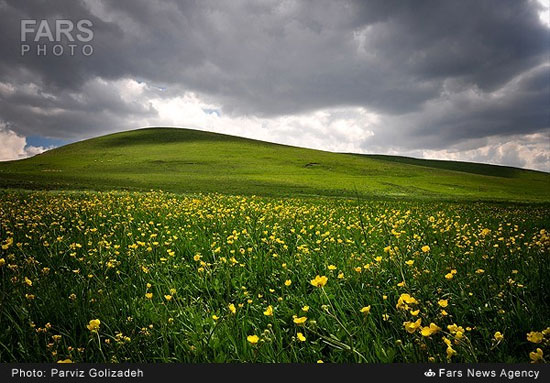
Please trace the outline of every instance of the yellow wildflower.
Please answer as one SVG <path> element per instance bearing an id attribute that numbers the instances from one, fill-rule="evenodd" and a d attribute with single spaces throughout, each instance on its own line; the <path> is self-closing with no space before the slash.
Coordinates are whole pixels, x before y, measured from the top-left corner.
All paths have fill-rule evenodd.
<path id="1" fill-rule="evenodd" d="M 421 323 L 421 319 L 420 317 L 417 321 L 413 322 L 409 321 L 405 322 L 403 322 L 403 325 L 408 333 L 413 333 L 420 327 Z"/>
<path id="2" fill-rule="evenodd" d="M 456 351 L 449 345 L 446 350 L 447 356 L 448 360 L 449 359 L 456 354 Z"/>
<path id="3" fill-rule="evenodd" d="M 92 319 L 94 320 L 90 320 L 88 325 L 87 326 L 88 330 L 92 332 L 96 332 L 99 330 L 100 326 L 101 323 L 99 319 Z"/>
<path id="4" fill-rule="evenodd" d="M 537 348 L 536 351 L 530 353 L 529 355 L 532 362 L 533 363 L 539 362 L 539 361 L 543 360 L 543 356 L 544 354 L 542 349 L 541 348 Z"/>
<path id="5" fill-rule="evenodd" d="M 315 286 L 316 287 L 324 287 L 326 284 L 328 280 L 329 279 L 325 276 L 321 276 L 317 275 L 315 278 L 310 281 L 311 285 Z"/>
<path id="6" fill-rule="evenodd" d="M 298 325 L 302 325 L 307 321 L 307 317 L 300 317 L 294 316 L 293 318 L 293 322 Z"/>
<path id="7" fill-rule="evenodd" d="M 534 331 L 527 333 L 527 340 L 532 343 L 537 343 L 535 344 L 541 343 L 544 337 L 542 333 L 540 332 L 532 332 Z"/>
<path id="8" fill-rule="evenodd" d="M 370 313 L 371 307 L 371 305 L 367 305 L 369 306 L 366 306 L 360 309 L 360 312 L 364 314 L 366 314 Z"/>
<path id="9" fill-rule="evenodd" d="M 273 314 L 273 308 L 270 304 L 263 313 L 266 316 L 272 316 Z"/>
<path id="10" fill-rule="evenodd" d="M 441 328 L 432 322 L 429 326 L 426 326 L 421 329 L 421 335 L 425 337 L 428 337 L 440 331 L 442 329 Z"/>
<path id="11" fill-rule="evenodd" d="M 396 308 L 404 310 L 408 310 L 409 308 L 408 304 L 409 305 L 418 304 L 418 302 L 415 298 L 410 295 L 406 293 L 402 293 L 404 294 L 401 294 L 396 305 Z"/>

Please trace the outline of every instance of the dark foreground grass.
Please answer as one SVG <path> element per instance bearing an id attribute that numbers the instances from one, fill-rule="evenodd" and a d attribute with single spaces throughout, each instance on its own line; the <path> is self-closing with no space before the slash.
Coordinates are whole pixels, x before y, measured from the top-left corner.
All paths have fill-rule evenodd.
<path id="1" fill-rule="evenodd" d="M 365 362 L 513 362 L 544 361 L 550 351 L 549 207 L 545 205 L 434 202 L 364 201 L 333 199 L 289 199 L 211 195 L 179 196 L 166 193 L 93 193 L 1 192 L 0 205 L 0 361 L 43 362 L 66 360 L 78 362 L 128 361 L 173 362 Z"/>

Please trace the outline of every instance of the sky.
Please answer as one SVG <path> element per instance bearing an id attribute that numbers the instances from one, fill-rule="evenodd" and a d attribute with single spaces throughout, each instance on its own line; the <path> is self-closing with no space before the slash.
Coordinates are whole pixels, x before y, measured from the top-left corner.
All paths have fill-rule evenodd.
<path id="1" fill-rule="evenodd" d="M 550 171 L 550 0 L 435 0 L 289 1 L 285 0 L 245 1 L 74 0 L 40 1 L 0 0 L 0 160 L 22 159 L 63 144 L 110 133 L 150 126 L 172 126 L 204 130 L 299 146 L 339 152 L 371 153 L 490 163 Z M 58 20 L 91 21 L 92 41 L 80 41 L 75 31 L 55 34 Z M 39 31 L 40 20 L 46 20 L 55 41 Z M 34 28 L 22 34 L 21 20 L 37 20 Z M 53 45 L 61 46 L 63 53 L 55 56 Z M 22 55 L 22 44 L 28 44 L 30 50 Z M 77 45 L 73 56 L 69 52 L 69 44 Z M 91 45 L 94 52 L 84 51 L 83 45 Z"/>

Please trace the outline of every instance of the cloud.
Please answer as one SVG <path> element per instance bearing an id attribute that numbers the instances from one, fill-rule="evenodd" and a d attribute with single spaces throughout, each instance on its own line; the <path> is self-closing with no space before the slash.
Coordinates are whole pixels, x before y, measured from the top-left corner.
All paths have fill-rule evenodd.
<path id="1" fill-rule="evenodd" d="M 156 111 L 147 97 L 142 97 L 145 85 L 130 79 L 123 78 L 109 81 L 96 77 L 85 82 L 78 91 L 67 90 L 56 94 L 49 93 L 47 86 L 38 79 L 33 82 L 20 84 L 4 83 L 0 82 L 0 115 L 4 120 L 9 121 L 12 126 L 16 126 L 19 133 L 26 136 L 37 135 L 55 138 L 76 139 L 87 138 L 111 132 L 131 129 L 140 125 L 145 118 L 156 116 Z M 152 93 L 147 93 L 150 98 Z"/>
<path id="2" fill-rule="evenodd" d="M 0 0 L 0 116 L 18 136 L 40 136 L 73 140 L 149 125 L 175 125 L 225 132 L 301 146 L 343 151 L 412 153 L 445 155 L 464 159 L 479 158 L 489 162 L 508 163 L 517 155 L 515 163 L 550 170 L 538 150 L 520 150 L 534 134 L 544 141 L 550 120 L 546 105 L 550 96 L 549 28 L 540 17 L 548 8 L 544 2 L 507 0 L 495 2 L 463 1 L 314 1 L 270 0 L 262 2 L 242 0 L 228 2 L 137 0 L 133 1 L 63 0 L 59 2 Z M 91 19 L 94 25 L 93 56 L 55 56 L 19 55 L 20 18 L 56 19 Z M 472 149 L 483 152 L 487 141 L 499 147 L 473 158 Z"/>
<path id="3" fill-rule="evenodd" d="M 440 149 L 467 141 L 498 135 L 502 137 L 508 136 L 527 135 L 549 129 L 550 115 L 547 107 L 550 95 L 550 80 L 548 82 L 550 63 L 541 65 L 512 78 L 499 88 L 488 91 L 473 87 L 455 89 L 451 81 L 445 85 L 441 97 L 425 103 L 421 110 L 397 116 L 386 116 L 382 120 L 380 126 L 372 140 L 365 142 L 364 149 L 368 149 L 369 145 L 382 146 L 390 144 L 408 148 Z"/>
<path id="4" fill-rule="evenodd" d="M 361 108 L 331 108 L 298 114 L 267 118 L 254 116 L 235 116 L 212 113 L 211 110 L 218 110 L 221 106 L 213 104 L 206 104 L 193 94 L 168 100 L 160 98 L 152 100 L 153 105 L 158 111 L 158 117 L 148 121 L 148 125 L 157 125 L 181 126 L 190 128 L 240 136 L 290 145 L 342 152 L 357 152 L 361 150 L 359 144 L 374 133 L 367 128 L 373 126 L 377 120 L 377 116 Z"/>
<path id="5" fill-rule="evenodd" d="M 0 142 L 3 142 L 0 146 L 0 161 L 9 160 L 20 159 L 33 156 L 41 153 L 47 149 L 43 147 L 27 146 L 25 137 L 20 136 L 8 128 L 4 124 L 0 122 Z"/>
<path id="6" fill-rule="evenodd" d="M 462 161 L 476 162 L 510 166 L 522 168 L 550 171 L 550 153 L 549 149 L 550 129 L 539 133 L 504 137 L 498 136 L 487 137 L 480 139 L 469 140 L 443 149 L 408 149 L 401 147 L 391 146 L 375 147 L 369 152 L 392 155 L 399 155 L 420 158 Z"/>

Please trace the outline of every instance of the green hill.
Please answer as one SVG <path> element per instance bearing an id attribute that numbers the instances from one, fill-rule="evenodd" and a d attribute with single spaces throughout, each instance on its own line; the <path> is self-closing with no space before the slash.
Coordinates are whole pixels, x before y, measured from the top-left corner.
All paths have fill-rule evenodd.
<path id="1" fill-rule="evenodd" d="M 511 200 L 520 201 L 550 201 L 550 174 L 507 167 L 459 162 L 424 160 L 391 156 L 344 154 L 292 147 L 225 135 L 185 129 L 165 128 L 149 128 L 109 135 L 67 145 L 28 159 L 0 163 L 0 187 L 39 189 L 149 190 L 156 189 L 182 193 L 215 192 L 234 194 L 281 195 L 311 195 L 392 197 Z"/>

